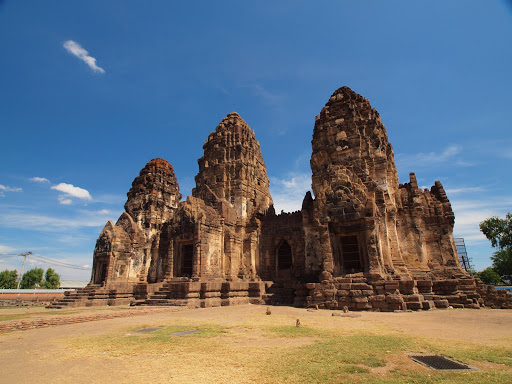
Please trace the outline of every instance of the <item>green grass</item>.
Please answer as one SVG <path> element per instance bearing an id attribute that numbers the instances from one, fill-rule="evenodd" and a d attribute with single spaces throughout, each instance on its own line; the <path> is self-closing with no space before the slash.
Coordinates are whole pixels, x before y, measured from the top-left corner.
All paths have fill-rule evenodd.
<path id="1" fill-rule="evenodd" d="M 362 334 L 346 336 L 334 334 L 329 337 L 324 337 L 311 345 L 299 347 L 280 355 L 271 365 L 265 368 L 282 381 L 293 383 L 435 383 L 512 383 L 512 374 L 505 366 L 511 366 L 512 347 L 483 346 L 476 343 L 448 342 L 444 339 L 442 342 L 423 338 L 398 335 L 380 335 Z M 498 368 L 490 372 L 447 372 L 422 369 L 403 355 L 410 352 L 443 354 L 469 364 L 477 362 L 487 362 L 504 365 L 501 370 Z M 397 368 L 389 370 L 385 377 L 380 377 L 371 372 L 372 368 L 386 367 L 387 364 L 396 364 Z"/>

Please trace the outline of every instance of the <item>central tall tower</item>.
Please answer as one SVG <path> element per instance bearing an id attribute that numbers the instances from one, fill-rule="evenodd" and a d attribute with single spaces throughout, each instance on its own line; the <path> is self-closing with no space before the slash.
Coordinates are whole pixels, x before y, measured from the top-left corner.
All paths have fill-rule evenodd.
<path id="1" fill-rule="evenodd" d="M 227 115 L 216 128 L 215 132 L 211 132 L 203 147 L 205 155 L 198 160 L 199 172 L 195 178 L 196 186 L 192 192 L 193 196 L 208 201 L 208 197 L 213 193 L 218 198 L 227 200 L 235 209 L 240 218 L 250 218 L 256 213 L 265 211 L 273 204 L 269 189 L 269 182 L 264 161 L 262 157 L 259 143 L 255 138 L 255 134 L 248 125 L 236 112 Z"/>

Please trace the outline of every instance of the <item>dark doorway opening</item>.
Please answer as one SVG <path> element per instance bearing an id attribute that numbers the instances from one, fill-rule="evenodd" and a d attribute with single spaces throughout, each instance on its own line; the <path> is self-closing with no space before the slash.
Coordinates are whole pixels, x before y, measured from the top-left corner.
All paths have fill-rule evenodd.
<path id="1" fill-rule="evenodd" d="M 96 269 L 95 284 L 100 284 L 104 282 L 106 278 L 107 268 L 107 264 L 105 263 L 100 263 Z"/>
<path id="2" fill-rule="evenodd" d="M 292 251 L 290 246 L 287 241 L 283 241 L 279 247 L 277 253 L 278 269 L 281 270 L 286 269 L 290 269 L 292 265 Z"/>
<path id="3" fill-rule="evenodd" d="M 343 269 L 345 273 L 355 273 L 363 271 L 360 255 L 357 236 L 340 236 L 341 249 L 342 257 L 342 263 Z"/>
<path id="4" fill-rule="evenodd" d="M 186 276 L 188 277 L 192 276 L 193 270 L 193 244 L 182 245 L 182 276 Z"/>

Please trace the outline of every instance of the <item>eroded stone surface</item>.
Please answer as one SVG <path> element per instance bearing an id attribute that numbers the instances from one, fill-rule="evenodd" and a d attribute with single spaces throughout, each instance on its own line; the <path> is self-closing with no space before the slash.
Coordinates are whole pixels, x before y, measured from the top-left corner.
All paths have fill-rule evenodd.
<path id="1" fill-rule="evenodd" d="M 504 308 L 512 307 L 512 294 L 490 290 L 470 277 L 460 266 L 453 238 L 454 213 L 441 183 L 436 181 L 430 190 L 420 190 L 414 172 L 407 183 L 399 184 L 392 147 L 378 113 L 365 98 L 344 86 L 333 94 L 316 119 L 313 136 L 311 162 L 313 195 L 307 191 L 300 212 L 275 214 L 269 190 L 269 182 L 259 144 L 247 123 L 236 113 L 228 114 L 204 143 L 204 156 L 198 160 L 199 169 L 193 194 L 182 201 L 172 167 L 165 159 L 150 160 L 134 181 L 123 213 L 116 224 L 108 221 L 96 244 L 91 284 L 84 290 L 68 295 L 66 305 L 122 304 L 133 300 L 148 305 L 173 305 L 199 307 L 250 303 L 291 304 L 298 306 L 352 310 L 394 310 L 444 308 L 478 308 L 483 305 Z"/>

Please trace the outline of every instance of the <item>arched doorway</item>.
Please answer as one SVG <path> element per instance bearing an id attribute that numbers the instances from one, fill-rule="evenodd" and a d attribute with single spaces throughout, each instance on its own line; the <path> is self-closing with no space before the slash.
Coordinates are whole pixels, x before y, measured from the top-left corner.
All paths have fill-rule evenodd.
<path id="1" fill-rule="evenodd" d="M 286 240 L 283 240 L 279 246 L 277 250 L 277 267 L 278 271 L 288 270 L 291 268 L 293 263 L 292 252 L 291 246 L 289 244 Z"/>

